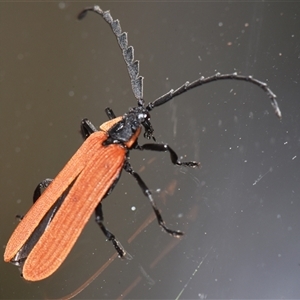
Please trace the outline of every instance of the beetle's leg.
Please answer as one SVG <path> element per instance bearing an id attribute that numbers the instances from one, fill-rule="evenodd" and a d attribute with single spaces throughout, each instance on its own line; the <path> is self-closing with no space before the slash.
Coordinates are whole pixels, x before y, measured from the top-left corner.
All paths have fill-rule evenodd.
<path id="1" fill-rule="evenodd" d="M 83 138 L 85 140 L 93 133 L 98 131 L 95 126 L 91 123 L 91 121 L 86 118 L 81 121 L 81 127 L 80 131 Z"/>
<path id="2" fill-rule="evenodd" d="M 50 184 L 53 180 L 54 179 L 45 178 L 47 179 L 45 179 L 39 183 L 34 191 L 33 198 L 33 202 L 34 204 L 39 197 L 40 197 L 43 192 L 43 189 L 46 189 Z"/>
<path id="3" fill-rule="evenodd" d="M 115 237 L 105 226 L 103 223 L 104 219 L 103 214 L 102 205 L 103 204 L 99 203 L 96 208 L 95 211 L 95 220 L 104 234 L 108 240 L 112 242 L 116 250 L 120 257 L 124 257 L 128 259 L 132 259 L 131 255 L 125 251 L 125 250 L 121 244 Z M 110 194 L 116 185 L 120 177 L 121 173 L 120 173 L 118 177 L 115 179 L 113 183 L 104 196 L 102 200 Z"/>
<path id="4" fill-rule="evenodd" d="M 134 148 L 140 150 L 148 150 L 162 152 L 167 152 L 167 150 L 170 154 L 170 157 L 173 164 L 183 166 L 194 167 L 198 167 L 200 166 L 200 162 L 193 161 L 187 162 L 183 162 L 179 161 L 178 156 L 176 153 L 169 145 L 165 144 L 155 144 L 151 143 L 151 144 L 138 145 L 137 143 L 134 147 Z"/>
<path id="5" fill-rule="evenodd" d="M 81 127 L 80 131 L 82 136 L 84 140 L 88 138 L 91 134 L 98 131 L 96 127 L 93 125 L 91 121 L 86 118 L 81 121 Z M 111 108 L 107 108 L 105 109 L 106 115 L 107 115 L 109 120 L 116 118 L 116 117 L 112 109 Z"/>
<path id="6" fill-rule="evenodd" d="M 106 236 L 107 240 L 111 241 L 116 250 L 120 257 L 124 257 L 128 259 L 132 259 L 131 258 L 130 254 L 127 253 L 121 244 L 115 237 L 105 226 L 103 223 L 104 218 L 103 217 L 102 205 L 103 204 L 99 203 L 95 210 L 95 220 L 104 234 Z"/>
<path id="7" fill-rule="evenodd" d="M 138 184 L 142 190 L 144 194 L 149 200 L 152 207 L 155 213 L 157 220 L 159 224 L 166 232 L 175 237 L 179 237 L 183 235 L 183 232 L 179 231 L 172 230 L 166 227 L 165 223 L 157 207 L 155 202 L 149 189 L 139 175 L 139 174 L 134 171 L 128 161 L 126 161 L 124 165 L 124 167 L 125 171 L 132 175 L 136 180 Z"/>
<path id="8" fill-rule="evenodd" d="M 107 107 L 105 110 L 105 112 L 109 120 L 111 120 L 115 118 L 116 118 L 116 116 L 111 108 Z"/>

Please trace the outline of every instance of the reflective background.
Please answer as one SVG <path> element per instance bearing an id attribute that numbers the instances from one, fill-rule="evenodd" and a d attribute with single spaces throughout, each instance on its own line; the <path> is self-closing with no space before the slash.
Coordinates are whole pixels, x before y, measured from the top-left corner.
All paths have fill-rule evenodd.
<path id="1" fill-rule="evenodd" d="M 41 282 L 29 283 L 20 278 L 17 268 L 0 261 L 0 298 L 7 299 L 61 298 L 74 291 L 102 266 L 102 272 L 76 299 L 142 299 L 265 298 L 299 298 L 300 263 L 299 112 L 299 85 L 300 29 L 299 3 L 238 3 L 105 3 L 100 4 L 104 10 L 110 9 L 113 17 L 120 19 L 123 30 L 129 32 L 129 43 L 135 47 L 135 57 L 141 61 L 141 73 L 144 77 L 144 97 L 147 102 L 184 83 L 216 72 L 227 73 L 236 71 L 266 81 L 277 95 L 283 115 L 281 123 L 274 114 L 267 96 L 259 88 L 248 83 L 229 81 L 212 83 L 189 92 L 154 110 L 151 115 L 157 141 L 168 143 L 187 160 L 201 160 L 201 169 L 176 168 L 170 163 L 169 154 L 132 151 L 130 162 L 151 189 L 168 227 L 185 230 L 183 239 L 176 239 L 161 231 L 152 215 L 151 207 L 132 177 L 124 173 L 114 191 L 104 202 L 104 213 L 107 226 L 119 239 L 134 260 L 110 259 L 115 253 L 111 244 L 107 242 L 92 218 L 62 267 L 51 277 Z M 103 109 L 109 105 L 119 116 L 136 104 L 122 57 L 111 29 L 99 16 L 91 13 L 80 23 L 75 17 L 82 8 L 96 3 L 56 3 L 0 3 L 0 104 L 2 145 L 0 155 L 1 244 L 3 248 L 18 222 L 14 215 L 24 213 L 31 207 L 33 190 L 41 179 L 55 176 L 82 143 L 79 131 L 80 120 L 86 116 L 97 126 L 107 120 Z M 146 142 L 142 136 L 139 144 Z"/>

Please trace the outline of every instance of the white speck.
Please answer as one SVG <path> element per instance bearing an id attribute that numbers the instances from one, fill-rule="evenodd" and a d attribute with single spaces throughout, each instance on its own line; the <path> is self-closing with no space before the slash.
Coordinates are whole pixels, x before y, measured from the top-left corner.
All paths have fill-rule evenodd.
<path id="1" fill-rule="evenodd" d="M 70 97 L 73 97 L 75 93 L 73 92 L 75 91 L 69 91 L 69 93 L 68 93 Z"/>
<path id="2" fill-rule="evenodd" d="M 296 159 L 297 156 L 295 156 L 291 159 L 293 160 Z"/>
<path id="3" fill-rule="evenodd" d="M 58 6 L 60 9 L 64 9 L 66 6 L 67 5 L 63 2 L 60 2 L 58 5 Z"/>
<path id="4" fill-rule="evenodd" d="M 135 211 L 136 209 L 135 205 L 134 207 L 133 205 L 131 208 L 131 211 Z"/>
<path id="5" fill-rule="evenodd" d="M 284 145 L 288 144 L 287 140 L 285 143 L 284 141 Z"/>
<path id="6" fill-rule="evenodd" d="M 223 25 L 222 21 L 221 23 L 220 21 L 218 24 L 219 27 L 222 27 Z"/>

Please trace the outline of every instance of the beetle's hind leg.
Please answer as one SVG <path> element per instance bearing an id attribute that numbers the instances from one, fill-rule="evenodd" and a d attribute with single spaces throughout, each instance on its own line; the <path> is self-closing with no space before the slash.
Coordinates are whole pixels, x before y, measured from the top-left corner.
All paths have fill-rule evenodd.
<path id="1" fill-rule="evenodd" d="M 125 251 L 125 250 L 121 244 L 111 232 L 107 229 L 103 223 L 104 218 L 103 216 L 102 205 L 103 204 L 99 203 L 95 210 L 95 220 L 104 234 L 106 236 L 107 240 L 111 241 L 119 256 L 123 258 L 124 257 L 128 259 L 132 259 L 131 255 Z"/>

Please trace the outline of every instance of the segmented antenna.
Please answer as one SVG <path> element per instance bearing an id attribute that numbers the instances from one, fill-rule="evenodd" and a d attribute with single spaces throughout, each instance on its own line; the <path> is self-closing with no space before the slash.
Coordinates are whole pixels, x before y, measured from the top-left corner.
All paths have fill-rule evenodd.
<path id="1" fill-rule="evenodd" d="M 281 120 L 282 116 L 280 109 L 276 100 L 276 96 L 268 86 L 267 84 L 256 79 L 251 76 L 247 76 L 239 75 L 236 73 L 228 74 L 224 74 L 216 73 L 215 75 L 208 77 L 203 77 L 203 76 L 196 80 L 191 83 L 187 82 L 175 90 L 171 90 L 167 93 L 161 96 L 154 101 L 149 103 L 145 108 L 149 111 L 158 106 L 162 105 L 177 96 L 185 92 L 194 88 L 211 82 L 228 79 L 233 80 L 237 80 L 246 81 L 254 84 L 261 88 L 265 92 L 266 92 L 269 97 L 271 101 L 271 104 L 275 112 L 276 116 Z"/>
<path id="2" fill-rule="evenodd" d="M 78 15 L 78 19 L 82 19 L 89 10 L 97 13 L 103 17 L 106 22 L 110 25 L 116 37 L 123 54 L 124 60 L 127 66 L 128 72 L 131 80 L 131 84 L 133 92 L 138 101 L 138 106 L 144 106 L 143 93 L 143 77 L 139 75 L 139 61 L 134 60 L 134 51 L 133 47 L 128 45 L 127 33 L 122 32 L 119 20 L 113 20 L 113 19 L 109 11 L 102 11 L 98 5 L 93 7 L 89 7 L 85 9 Z M 215 75 L 208 77 L 201 77 L 191 83 L 187 82 L 175 90 L 171 90 L 146 106 L 146 110 L 150 111 L 154 108 L 159 106 L 169 101 L 175 97 L 194 88 L 211 82 L 228 79 L 246 81 L 258 86 L 269 96 L 273 108 L 277 117 L 281 119 L 282 115 L 280 109 L 276 100 L 276 96 L 268 86 L 267 84 L 256 79 L 251 76 L 238 75 L 237 73 L 225 74 L 216 73 Z"/>
<path id="3" fill-rule="evenodd" d="M 78 16 L 79 20 L 83 19 L 86 15 L 88 11 L 92 11 L 102 16 L 105 21 L 110 25 L 112 30 L 116 37 L 120 48 L 121 48 L 124 60 L 126 64 L 129 75 L 130 76 L 131 84 L 134 95 L 138 102 L 138 106 L 144 106 L 143 95 L 143 77 L 139 75 L 139 61 L 137 60 L 134 61 L 134 49 L 132 46 L 128 46 L 128 42 L 127 33 L 122 31 L 119 20 L 118 19 L 114 20 L 113 19 L 109 11 L 102 11 L 99 6 L 95 6 L 91 7 L 86 7 Z"/>

